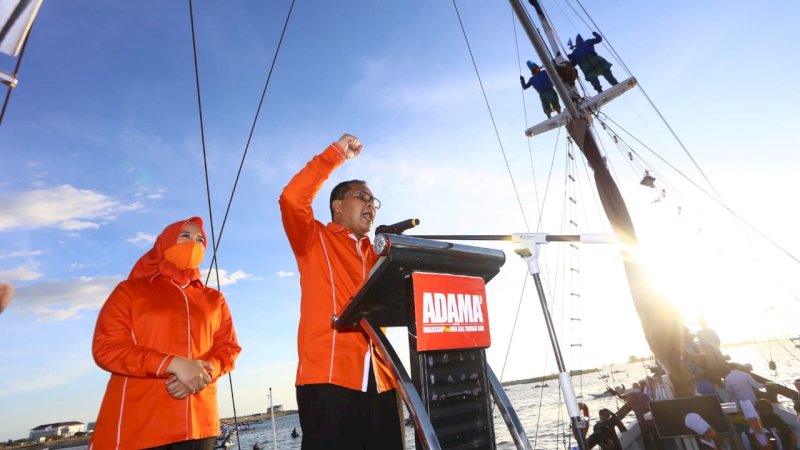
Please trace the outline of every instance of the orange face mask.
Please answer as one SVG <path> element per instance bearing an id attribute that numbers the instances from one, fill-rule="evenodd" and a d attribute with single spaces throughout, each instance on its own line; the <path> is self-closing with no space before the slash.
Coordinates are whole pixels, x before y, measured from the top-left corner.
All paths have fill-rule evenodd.
<path id="1" fill-rule="evenodd" d="M 182 242 L 174 245 L 165 251 L 164 256 L 165 259 L 173 264 L 178 268 L 184 270 L 198 268 L 204 257 L 204 248 L 202 244 L 195 242 Z"/>

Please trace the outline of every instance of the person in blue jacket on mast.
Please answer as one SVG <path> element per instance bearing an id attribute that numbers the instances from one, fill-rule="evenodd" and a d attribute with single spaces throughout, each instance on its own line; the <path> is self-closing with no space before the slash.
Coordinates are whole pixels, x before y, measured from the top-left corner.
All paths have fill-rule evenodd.
<path id="1" fill-rule="evenodd" d="M 611 68 L 612 64 L 596 53 L 594 46 L 602 41 L 602 37 L 596 32 L 592 32 L 594 38 L 585 40 L 578 33 L 574 47 L 570 42 L 570 47 L 574 51 L 567 56 L 572 64 L 580 66 L 586 80 L 590 82 L 594 89 L 599 93 L 603 92 L 599 79 L 601 75 L 613 86 L 619 83 L 611 72 Z"/>
<path id="2" fill-rule="evenodd" d="M 524 76 L 520 75 L 520 80 L 523 90 L 532 86 L 539 94 L 543 110 L 549 119 L 553 111 L 561 114 L 561 108 L 558 97 L 551 80 L 546 71 L 532 61 L 528 60 L 527 65 L 533 74 L 526 83 Z"/>

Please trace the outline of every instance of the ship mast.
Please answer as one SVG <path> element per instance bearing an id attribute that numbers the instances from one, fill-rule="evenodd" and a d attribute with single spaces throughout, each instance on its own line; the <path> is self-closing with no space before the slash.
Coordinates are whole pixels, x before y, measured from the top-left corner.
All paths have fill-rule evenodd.
<path id="1" fill-rule="evenodd" d="M 550 52 L 535 28 L 528 15 L 526 10 L 520 0 L 509 0 L 515 12 L 539 57 L 548 74 L 557 74 L 557 70 L 551 58 Z M 577 93 L 575 89 L 568 86 L 557 76 L 550 76 L 555 88 L 559 96 L 564 103 L 569 114 L 573 119 L 581 117 L 581 113 L 574 102 L 571 100 Z M 543 26 L 551 43 L 554 47 L 558 58 L 563 61 L 564 57 L 560 54 L 552 28 L 544 15 L 544 13 L 539 16 L 543 24 L 547 23 L 547 26 Z M 541 11 L 540 6 L 536 9 Z"/>
<path id="2" fill-rule="evenodd" d="M 634 79 L 623 81 L 594 99 L 584 100 L 560 78 L 551 54 L 556 54 L 556 60 L 564 61 L 564 56 L 560 54 L 553 29 L 537 0 L 529 0 L 536 10 L 549 41 L 554 51 L 550 51 L 531 21 L 525 8 L 520 0 L 509 0 L 511 5 L 550 77 L 558 94 L 566 109 L 560 116 L 546 121 L 553 125 L 543 131 L 565 124 L 569 134 L 586 158 L 593 171 L 595 184 L 605 213 L 614 231 L 620 239 L 622 257 L 632 298 L 641 322 L 648 343 L 655 356 L 667 369 L 677 396 L 694 395 L 691 371 L 682 363 L 683 343 L 683 320 L 672 304 L 663 296 L 652 288 L 645 270 L 633 254 L 639 246 L 632 220 L 620 191 L 603 158 L 591 129 L 591 108 L 606 102 L 595 99 L 605 96 L 610 100 L 636 84 Z"/>
<path id="3" fill-rule="evenodd" d="M 555 52 L 555 60 L 557 63 L 566 62 L 567 58 L 561 53 L 559 43 L 555 35 L 554 29 L 552 27 L 543 10 L 537 0 L 530 3 L 533 6 L 542 25 L 542 28 L 549 42 L 550 46 Z"/>

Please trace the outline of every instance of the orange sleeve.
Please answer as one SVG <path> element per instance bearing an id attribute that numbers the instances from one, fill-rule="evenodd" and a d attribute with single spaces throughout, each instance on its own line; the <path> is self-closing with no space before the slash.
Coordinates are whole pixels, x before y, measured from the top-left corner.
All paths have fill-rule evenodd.
<path id="1" fill-rule="evenodd" d="M 213 345 L 206 357 L 198 358 L 208 361 L 213 367 L 213 378 L 215 380 L 234 369 L 234 362 L 242 350 L 238 343 L 231 314 L 225 299 L 220 294 L 221 308 L 221 320 L 220 327 L 214 335 Z"/>
<path id="2" fill-rule="evenodd" d="M 280 197 L 279 202 L 284 229 L 294 253 L 299 256 L 305 254 L 312 240 L 315 220 L 312 208 L 312 202 L 324 183 L 333 171 L 345 161 L 345 154 L 338 144 L 333 143 L 321 153 L 308 162 L 306 166 L 293 177 L 284 189 Z"/>
<path id="3" fill-rule="evenodd" d="M 112 373 L 129 376 L 158 378 L 166 376 L 166 368 L 175 356 L 138 345 L 133 336 L 131 321 L 131 297 L 125 285 L 121 283 L 114 290 L 104 304 L 99 314 L 94 334 L 92 349 L 93 356 L 98 366 Z"/>

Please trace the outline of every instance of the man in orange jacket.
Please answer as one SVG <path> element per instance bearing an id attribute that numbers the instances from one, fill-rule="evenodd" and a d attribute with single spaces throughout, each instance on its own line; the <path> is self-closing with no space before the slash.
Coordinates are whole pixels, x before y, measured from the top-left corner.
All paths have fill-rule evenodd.
<path id="1" fill-rule="evenodd" d="M 303 437 L 302 449 L 403 449 L 402 432 L 392 380 L 376 362 L 366 336 L 360 332 L 339 332 L 332 327 L 332 317 L 339 314 L 365 281 L 377 258 L 367 235 L 375 219 L 380 204 L 362 179 L 341 182 L 332 190 L 329 203 L 332 221 L 325 225 L 315 218 L 311 203 L 323 184 L 335 169 L 346 161 L 359 155 L 363 148 L 359 140 L 351 135 L 345 134 L 312 159 L 285 187 L 279 200 L 284 228 L 297 261 L 301 282 L 301 316 L 298 331 L 298 365 L 296 379 L 296 393 Z"/>

